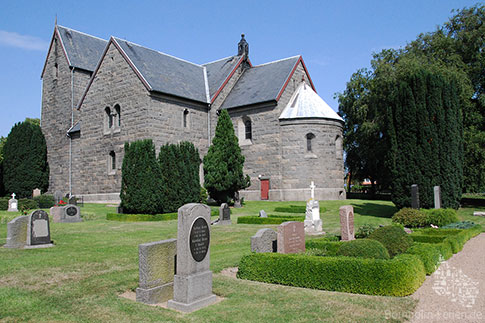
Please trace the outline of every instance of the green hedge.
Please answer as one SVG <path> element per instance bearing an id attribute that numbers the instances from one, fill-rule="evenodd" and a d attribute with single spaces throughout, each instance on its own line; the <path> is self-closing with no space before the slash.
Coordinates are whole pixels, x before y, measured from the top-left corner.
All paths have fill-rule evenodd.
<path id="1" fill-rule="evenodd" d="M 131 222 L 154 221 L 162 221 L 173 220 L 178 219 L 178 213 L 155 214 L 154 215 L 146 214 L 124 214 L 112 213 L 108 213 L 106 217 L 108 221 L 109 220 L 127 222 Z"/>
<path id="2" fill-rule="evenodd" d="M 412 244 L 412 240 L 402 227 L 398 226 L 385 226 L 379 228 L 367 237 L 370 239 L 376 240 L 382 243 L 387 249 L 391 258 L 406 251 Z"/>
<path id="3" fill-rule="evenodd" d="M 39 208 L 49 208 L 54 206 L 55 204 L 55 200 L 53 195 L 43 194 L 42 195 L 34 197 L 34 199 L 38 204 Z"/>
<path id="4" fill-rule="evenodd" d="M 456 211 L 453 209 L 420 209 L 420 210 L 409 208 L 404 208 L 399 211 L 392 216 L 392 222 L 399 223 L 407 227 L 415 228 L 422 227 L 428 227 L 432 224 L 438 226 L 444 226 L 448 224 L 453 223 L 458 221 L 458 217 Z"/>
<path id="5" fill-rule="evenodd" d="M 447 208 L 449 209 L 423 209 L 419 211 L 423 212 L 427 217 L 427 219 L 430 226 L 432 224 L 440 227 L 443 226 L 459 221 L 459 219 L 456 210 Z"/>
<path id="6" fill-rule="evenodd" d="M 244 216 L 238 217 L 237 222 L 239 224 L 280 224 L 284 222 L 291 221 L 297 221 L 302 222 L 305 220 L 305 216 L 274 216 L 268 215 L 267 219 L 262 217 L 256 216 Z"/>
<path id="7" fill-rule="evenodd" d="M 423 263 L 427 275 L 431 275 L 437 268 L 440 262 L 441 248 L 433 244 L 425 243 L 421 243 L 415 242 L 406 252 L 406 254 L 412 254 L 418 256 Z"/>
<path id="8" fill-rule="evenodd" d="M 362 258 L 383 259 L 390 259 L 389 254 L 386 248 L 383 244 L 376 240 L 368 239 L 359 239 L 345 242 L 341 245 L 337 252 L 337 256 L 358 257 Z"/>
<path id="9" fill-rule="evenodd" d="M 326 257 L 269 253 L 255 253 L 243 257 L 240 262 L 237 276 L 240 278 L 270 283 L 325 290 L 374 295 L 405 296 L 411 294 L 419 288 L 424 281 L 426 275 L 424 266 L 418 256 L 406 254 L 400 255 L 390 260 L 357 258 L 349 257 Z"/>
<path id="10" fill-rule="evenodd" d="M 413 233 L 410 235 L 414 242 L 429 243 L 440 243 L 448 237 L 446 235 L 440 236 L 436 235 L 430 236 L 432 235 L 418 234 Z"/>
<path id="11" fill-rule="evenodd" d="M 26 198 L 22 198 L 18 200 L 18 209 L 21 210 L 23 209 L 30 210 L 38 209 L 39 207 L 39 206 L 36 200 Z"/>
<path id="12" fill-rule="evenodd" d="M 332 241 L 324 240 L 322 238 L 318 239 L 307 240 L 305 243 L 306 248 L 309 249 L 318 249 L 323 251 L 326 256 L 336 256 L 338 251 L 340 247 L 344 242 L 338 241 Z"/>
<path id="13" fill-rule="evenodd" d="M 8 210 L 8 204 L 9 198 L 7 197 L 4 197 L 0 198 L 0 210 L 4 211 Z"/>

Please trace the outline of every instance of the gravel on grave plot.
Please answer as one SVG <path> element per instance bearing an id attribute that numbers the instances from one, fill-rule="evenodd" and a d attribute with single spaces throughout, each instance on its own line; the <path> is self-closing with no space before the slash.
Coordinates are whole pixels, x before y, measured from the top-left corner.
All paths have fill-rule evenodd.
<path id="1" fill-rule="evenodd" d="M 414 313 L 407 313 L 407 316 L 411 322 L 485 322 L 485 233 L 482 233 L 467 242 L 462 251 L 454 255 L 448 260 L 441 264 L 439 268 L 432 275 L 427 277 L 424 283 L 411 297 L 420 300 Z M 397 313 L 393 316 L 406 315 Z"/>

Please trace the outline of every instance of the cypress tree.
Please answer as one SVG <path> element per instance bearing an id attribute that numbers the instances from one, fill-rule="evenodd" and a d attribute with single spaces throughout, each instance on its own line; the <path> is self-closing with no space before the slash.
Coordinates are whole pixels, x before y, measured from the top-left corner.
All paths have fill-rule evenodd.
<path id="1" fill-rule="evenodd" d="M 219 202 L 227 202 L 235 197 L 235 193 L 242 189 L 249 187 L 250 183 L 250 179 L 248 175 L 244 176 L 243 172 L 243 168 L 245 157 L 241 154 L 241 150 L 239 146 L 229 114 L 226 110 L 222 110 L 219 116 L 212 144 L 203 160 L 204 166 L 204 171 L 205 187 L 212 198 Z"/>
<path id="2" fill-rule="evenodd" d="M 163 194 L 162 190 L 163 184 L 161 171 L 156 158 L 155 148 L 151 139 L 145 139 L 129 143 L 125 143 L 124 150 L 125 154 L 123 159 L 122 168 L 122 182 L 120 195 L 122 208 L 125 213 L 158 214 L 163 212 L 163 203 L 162 205 Z"/>
<path id="3" fill-rule="evenodd" d="M 3 179 L 5 190 L 9 193 L 16 193 L 19 198 L 32 197 L 32 190 L 38 188 L 45 192 L 48 188 L 49 182 L 49 169 L 47 161 L 47 149 L 44 136 L 39 125 L 27 120 L 26 121 L 15 124 L 9 134 L 3 148 Z"/>

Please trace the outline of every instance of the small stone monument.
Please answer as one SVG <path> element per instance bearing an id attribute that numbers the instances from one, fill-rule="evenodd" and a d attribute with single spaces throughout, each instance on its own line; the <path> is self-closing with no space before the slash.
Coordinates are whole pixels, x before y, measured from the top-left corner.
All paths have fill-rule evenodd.
<path id="1" fill-rule="evenodd" d="M 231 220 L 230 216 L 231 212 L 229 207 L 227 203 L 222 203 L 219 209 L 219 218 L 211 224 L 216 225 L 229 225 L 231 224 Z"/>
<path id="2" fill-rule="evenodd" d="M 63 196 L 62 192 L 58 191 L 55 191 L 54 194 L 54 198 L 56 206 L 60 201 L 61 201 Z"/>
<path id="3" fill-rule="evenodd" d="M 305 233 L 306 232 L 310 234 L 322 234 L 322 222 L 320 218 L 319 202 L 314 199 L 314 190 L 316 187 L 312 181 L 310 186 L 311 192 L 311 198 L 307 201 L 306 210 L 306 216 L 304 222 Z"/>
<path id="4" fill-rule="evenodd" d="M 478 211 L 474 211 L 473 216 L 484 216 L 485 218 L 485 212 Z"/>
<path id="5" fill-rule="evenodd" d="M 242 206 L 240 197 L 239 192 L 235 192 L 234 205 L 235 208 L 241 208 Z"/>
<path id="6" fill-rule="evenodd" d="M 349 205 L 347 205 L 339 208 L 340 221 L 341 229 L 341 240 L 344 241 L 354 240 L 355 239 L 354 234 L 354 213 L 353 206 Z"/>
<path id="7" fill-rule="evenodd" d="M 441 207 L 441 193 L 440 186 L 434 186 L 433 191 L 434 189 L 434 208 L 436 209 L 440 209 Z"/>
<path id="8" fill-rule="evenodd" d="M 8 202 L 8 212 L 18 212 L 18 201 L 19 200 L 15 199 L 16 194 L 14 193 L 12 193 L 12 197 Z"/>
<path id="9" fill-rule="evenodd" d="M 184 312 L 191 312 L 216 302 L 216 297 L 212 292 L 212 273 L 210 270 L 210 207 L 202 204 L 191 203 L 183 206 L 178 210 L 177 256 L 177 272 L 174 278 L 174 284 L 173 299 L 168 301 L 167 306 L 174 309 Z"/>
<path id="10" fill-rule="evenodd" d="M 33 198 L 34 198 L 41 195 L 41 190 L 37 188 L 33 190 L 33 195 L 32 193 Z"/>
<path id="11" fill-rule="evenodd" d="M 261 253 L 272 252 L 277 252 L 277 233 L 273 230 L 268 228 L 264 228 L 257 231 L 255 235 L 251 237 L 251 252 Z"/>
<path id="12" fill-rule="evenodd" d="M 259 213 L 259 217 L 263 218 L 267 218 L 268 217 L 266 212 L 264 210 L 260 210 Z"/>
<path id="13" fill-rule="evenodd" d="M 75 205 L 68 204 L 64 206 L 55 206 L 50 208 L 50 213 L 53 219 L 53 222 L 57 223 L 62 222 L 74 223 L 75 222 L 82 222 L 81 213 L 80 214 L 80 209 L 79 207 Z"/>
<path id="14" fill-rule="evenodd" d="M 139 286 L 136 290 L 136 301 L 148 304 L 152 304 L 161 303 L 173 298 L 173 282 L 176 271 L 175 265 L 176 251 L 176 239 L 167 239 L 169 240 L 158 241 L 139 245 Z"/>
<path id="15" fill-rule="evenodd" d="M 419 209 L 420 205 L 419 200 L 419 189 L 417 184 L 413 184 L 412 186 L 411 184 L 411 207 L 414 209 Z"/>
<path id="16" fill-rule="evenodd" d="M 3 246 L 6 248 L 24 248 L 27 243 L 29 216 L 18 216 L 7 224 L 7 235 L 6 244 Z"/>
<path id="17" fill-rule="evenodd" d="M 42 210 L 36 210 L 28 216 L 18 216 L 7 224 L 7 244 L 3 247 L 10 248 L 18 248 L 22 249 L 50 247 L 54 246 L 50 238 L 49 218 L 47 213 Z"/>
<path id="18" fill-rule="evenodd" d="M 296 253 L 305 252 L 305 237 L 304 224 L 301 222 L 291 221 L 286 222 L 278 226 L 277 237 L 277 252 L 285 254 L 292 253 Z"/>

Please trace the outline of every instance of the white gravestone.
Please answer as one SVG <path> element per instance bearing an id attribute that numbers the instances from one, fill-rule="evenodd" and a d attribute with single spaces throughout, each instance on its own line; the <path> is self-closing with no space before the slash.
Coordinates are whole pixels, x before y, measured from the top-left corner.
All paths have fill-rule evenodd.
<path id="1" fill-rule="evenodd" d="M 322 220 L 320 219 L 320 215 L 319 202 L 314 199 L 314 191 L 316 187 L 312 180 L 310 187 L 311 191 L 311 199 L 307 201 L 306 212 L 306 216 L 304 222 L 305 232 L 312 234 L 323 234 L 322 227 Z"/>
<path id="2" fill-rule="evenodd" d="M 18 212 L 18 201 L 19 200 L 15 199 L 16 194 L 14 193 L 13 192 L 12 197 L 9 201 L 8 212 Z"/>

